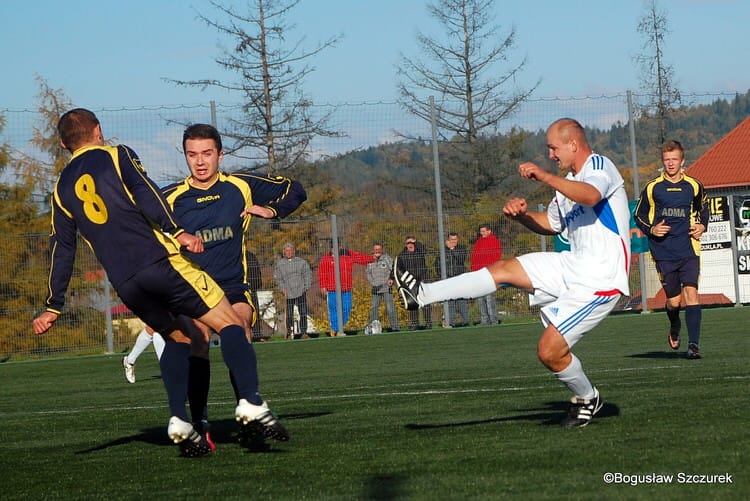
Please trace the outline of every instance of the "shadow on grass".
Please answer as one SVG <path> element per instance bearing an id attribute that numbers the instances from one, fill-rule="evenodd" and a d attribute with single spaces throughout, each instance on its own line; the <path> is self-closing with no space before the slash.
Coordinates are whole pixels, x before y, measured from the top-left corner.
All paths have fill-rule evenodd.
<path id="1" fill-rule="evenodd" d="M 167 436 L 165 427 L 149 428 L 143 430 L 139 433 L 132 435 L 118 438 L 91 448 L 78 451 L 74 454 L 87 454 L 135 442 L 142 442 L 154 445 L 165 446 L 171 446 L 172 442 Z"/>
<path id="2" fill-rule="evenodd" d="M 135 442 L 141 442 L 153 445 L 170 447 L 174 445 L 166 434 L 166 427 L 152 427 L 141 430 L 140 433 L 118 438 L 91 448 L 78 451 L 74 454 L 87 454 Z M 211 437 L 216 444 L 236 444 L 238 440 L 238 430 L 236 421 L 232 419 L 211 421 L 210 429 Z M 261 437 L 255 437 L 251 440 L 240 444 L 250 452 L 265 452 L 276 453 L 284 451 L 272 449 L 271 445 L 274 441 L 267 442 Z M 290 414 L 279 416 L 283 420 L 305 419 L 325 416 L 331 414 L 330 412 L 320 412 L 316 413 L 304 413 Z"/>
<path id="3" fill-rule="evenodd" d="M 650 352 L 639 353 L 628 355 L 628 358 L 658 359 L 685 359 L 686 355 L 684 351 L 654 351 Z"/>
<path id="4" fill-rule="evenodd" d="M 512 416 L 470 421 L 436 424 L 409 424 L 405 425 L 406 429 L 418 431 L 423 430 L 483 425 L 495 423 L 518 421 L 535 421 L 544 426 L 559 425 L 561 421 L 565 416 L 567 409 L 567 402 L 546 402 L 542 408 L 532 409 L 521 409 L 522 412 L 531 412 Z M 596 415 L 595 420 L 616 416 L 621 413 L 617 405 L 605 402 L 602 408 Z"/>
<path id="5" fill-rule="evenodd" d="M 403 475 L 395 474 L 377 474 L 369 476 L 364 486 L 363 499 L 372 500 L 387 500 L 404 499 L 403 487 L 406 479 Z"/>

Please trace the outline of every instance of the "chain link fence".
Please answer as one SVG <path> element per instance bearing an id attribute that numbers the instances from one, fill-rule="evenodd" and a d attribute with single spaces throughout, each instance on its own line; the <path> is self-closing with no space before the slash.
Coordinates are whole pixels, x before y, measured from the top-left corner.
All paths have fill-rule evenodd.
<path id="1" fill-rule="evenodd" d="M 127 350 L 142 325 L 119 302 L 90 250 L 81 244 L 64 314 L 51 332 L 39 337 L 32 335 L 31 320 L 43 305 L 46 289 L 48 235 L 24 234 L 22 230 L 6 235 L 6 245 L 0 247 L 0 359 Z M 183 178 L 188 172 L 181 149 L 181 136 L 186 124 L 200 122 L 214 123 L 221 129 L 241 115 L 241 105 L 205 104 L 129 109 L 95 109 L 108 141 L 127 144 L 136 150 L 151 176 L 160 186 Z M 319 260 L 329 249 L 333 237 L 330 218 L 276 222 L 254 219 L 250 235 L 262 235 L 264 239 L 251 237 L 249 248 L 259 257 L 263 285 L 259 293 L 262 320 L 258 334 L 270 339 L 286 334 L 284 302 L 273 281 L 273 266 L 285 242 L 294 243 L 299 257 L 306 259 L 316 274 Z M 342 132 L 338 137 L 317 138 L 312 144 L 311 160 L 324 160 L 355 151 L 365 154 L 368 148 L 397 143 L 404 138 L 431 138 L 431 131 L 427 123 L 405 113 L 397 103 L 364 103 L 317 106 L 319 114 L 330 114 L 330 128 Z M 402 250 L 405 235 L 414 235 L 427 246 L 429 267 L 436 279 L 435 264 L 441 245 L 435 206 L 425 206 L 424 213 L 395 216 L 371 210 L 336 217 L 338 236 L 345 246 L 369 254 L 373 242 L 380 242 L 393 257 Z M 558 117 L 572 116 L 588 127 L 603 129 L 628 122 L 628 101 L 626 93 L 609 96 L 537 99 L 525 102 L 497 133 L 517 128 L 539 132 Z M 470 248 L 482 223 L 489 223 L 503 244 L 505 258 L 537 250 L 552 250 L 552 239 L 538 236 L 498 214 L 502 202 L 486 203 L 484 212 L 445 212 L 442 223 L 446 233 L 456 231 L 462 243 Z M 30 143 L 35 129 L 43 129 L 42 116 L 37 110 L 0 109 L 5 121 L 0 142 L 8 146 L 12 158 L 34 158 L 43 164 L 49 160 Z M 363 267 L 354 266 L 354 309 L 345 330 L 361 333 L 369 321 L 370 293 Z M 533 316 L 538 312 L 529 307 L 525 292 L 502 288 L 497 292 L 500 317 L 505 321 Z M 309 329 L 319 334 L 329 330 L 325 300 L 315 281 L 308 295 L 310 310 Z M 631 299 L 623 298 L 621 311 L 640 305 L 641 278 L 635 253 L 631 276 Z M 632 182 L 630 151 L 614 159 L 624 176 L 630 198 L 638 196 Z M 42 174 L 37 181 L 40 212 L 48 210 L 47 193 L 51 190 L 55 178 Z M 708 104 L 719 99 L 732 99 L 733 94 L 684 95 L 688 105 Z M 229 171 L 248 166 L 241 156 L 226 156 L 222 168 Z M 443 316 L 442 305 L 433 305 L 433 323 L 438 326 Z M 488 164 L 507 162 L 498 152 L 488 151 Z M 10 168 L 1 173 L 0 182 L 12 184 L 14 174 Z M 424 191 L 434 191 L 434 179 L 422 179 Z M 470 302 L 471 322 L 479 320 L 477 306 Z M 594 148 L 609 156 L 607 145 L 598 144 Z M 307 189 L 313 187 L 315 180 L 303 180 Z M 400 310 L 402 325 L 406 325 L 406 311 Z M 647 100 L 649 96 L 634 96 L 637 102 Z M 389 189 L 375 184 L 372 189 Z"/>
<path id="2" fill-rule="evenodd" d="M 30 322 L 44 303 L 48 265 L 48 235 L 18 235 L 9 240 L 18 243 L 11 248 L 0 248 L 0 263 L 20 263 L 17 269 L 0 269 L 0 293 L 3 311 L 0 320 L 0 358 L 26 358 L 77 353 L 121 352 L 129 349 L 143 325 L 117 298 L 92 252 L 84 243 L 80 244 L 63 314 L 53 328 L 42 336 L 34 336 Z M 285 321 L 285 300 L 273 280 L 273 266 L 282 255 L 283 243 L 288 242 L 295 244 L 297 256 L 307 260 L 313 272 L 313 285 L 307 294 L 309 310 L 308 330 L 311 336 L 327 335 L 330 329 L 325 296 L 320 291 L 317 275 L 319 261 L 331 248 L 334 220 L 339 244 L 354 251 L 370 254 L 374 243 L 382 243 L 385 252 L 394 257 L 402 250 L 405 236 L 412 235 L 426 246 L 426 259 L 431 280 L 440 279 L 440 240 L 437 229 L 438 223 L 434 214 L 395 217 L 353 216 L 283 222 L 253 219 L 249 235 L 261 234 L 274 236 L 260 245 L 251 239 L 247 244 L 260 263 L 262 286 L 259 291 L 260 321 L 255 334 L 265 339 L 284 339 L 287 332 Z M 456 232 L 469 251 L 477 236 L 480 224 L 489 224 L 503 245 L 503 257 L 511 257 L 530 252 L 553 249 L 553 239 L 534 234 L 498 213 L 452 213 L 444 216 L 445 233 Z M 362 334 L 369 321 L 372 288 L 366 280 L 364 266 L 354 265 L 353 310 L 345 329 L 347 335 Z M 538 310 L 529 306 L 526 293 L 512 288 L 500 288 L 497 293 L 498 316 L 504 323 L 536 316 Z M 444 321 L 444 305 L 431 305 L 434 328 L 440 327 Z M 469 304 L 470 325 L 480 321 L 478 305 L 470 299 Z M 631 274 L 633 297 L 639 292 L 638 272 Z M 619 310 L 634 308 L 633 299 L 623 298 Z M 401 326 L 407 325 L 407 311 L 397 307 Z M 385 329 L 390 327 L 382 304 L 379 316 Z M 23 253 L 21 259 L 9 253 Z"/>

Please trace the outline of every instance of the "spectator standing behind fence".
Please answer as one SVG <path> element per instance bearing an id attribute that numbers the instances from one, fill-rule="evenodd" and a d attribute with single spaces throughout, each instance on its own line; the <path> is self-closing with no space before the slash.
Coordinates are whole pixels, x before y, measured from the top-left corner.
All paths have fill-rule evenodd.
<path id="1" fill-rule="evenodd" d="M 459 243 L 459 235 L 455 232 L 450 232 L 445 243 L 446 278 L 454 277 L 466 272 L 466 262 L 468 258 L 468 251 L 466 247 Z M 464 298 L 460 299 L 447 301 L 450 319 L 446 319 L 451 327 L 461 327 L 469 325 L 468 301 Z M 441 275 L 439 258 L 435 263 L 436 277 Z M 459 323 L 457 314 L 460 314 L 461 320 Z"/>
<path id="2" fill-rule="evenodd" d="M 397 258 L 402 267 L 407 269 L 419 280 L 423 282 L 429 278 L 429 272 L 426 261 L 426 247 L 413 236 L 409 235 L 405 239 L 404 249 L 399 254 Z M 432 329 L 431 305 L 427 307 L 408 311 L 408 326 L 411 331 L 420 328 Z M 425 324 L 421 327 L 419 321 L 419 312 L 422 310 Z"/>
<path id="3" fill-rule="evenodd" d="M 488 224 L 484 224 L 479 227 L 479 237 L 473 247 L 470 258 L 470 271 L 476 271 L 488 266 L 502 258 L 502 245 L 499 239 L 494 235 L 492 230 Z M 496 292 L 494 291 L 486 295 L 476 299 L 480 310 L 480 323 L 484 325 L 494 325 L 498 323 L 496 299 Z"/>
<path id="4" fill-rule="evenodd" d="M 368 282 L 372 285 L 371 294 L 371 307 L 369 319 L 371 326 L 375 319 L 379 321 L 379 310 L 381 303 L 385 302 L 386 312 L 389 319 L 390 331 L 396 331 L 400 330 L 392 291 L 393 280 L 391 277 L 393 265 L 393 258 L 388 254 L 383 251 L 383 247 L 381 243 L 375 243 L 373 246 L 373 255 L 374 261 L 366 265 L 366 275 Z"/>
<path id="5" fill-rule="evenodd" d="M 698 294 L 698 282 L 700 271 L 700 238 L 706 228 L 709 218 L 709 209 L 703 185 L 697 180 L 685 174 L 682 169 L 685 161 L 683 146 L 677 141 L 671 140 L 662 145 L 663 173 L 644 187 L 636 209 L 635 222 L 648 237 L 649 247 L 667 299 L 665 307 L 670 326 L 667 342 L 673 350 L 679 349 L 681 324 L 680 317 L 681 299 L 685 301 L 685 316 L 689 340 L 686 358 L 691 359 L 700 359 L 699 343 L 701 323 L 701 307 Z"/>
<path id="6" fill-rule="evenodd" d="M 312 272 L 307 261 L 295 255 L 295 248 L 293 244 L 287 242 L 282 249 L 283 256 L 276 263 L 274 269 L 274 280 L 286 299 L 286 339 L 294 339 L 294 309 L 296 305 L 299 315 L 299 330 L 303 339 L 309 338 L 307 320 L 308 312 L 306 295 L 312 284 Z"/>
<path id="7" fill-rule="evenodd" d="M 373 261 L 373 257 L 367 254 L 363 254 L 341 246 L 338 253 L 342 301 L 342 328 L 347 322 L 352 310 L 353 268 L 354 264 L 365 265 Z M 336 294 L 334 248 L 331 247 L 330 252 L 321 258 L 318 269 L 318 276 L 321 293 L 326 296 L 330 323 L 330 335 L 334 337 L 341 334 L 338 330 L 338 314 Z"/>

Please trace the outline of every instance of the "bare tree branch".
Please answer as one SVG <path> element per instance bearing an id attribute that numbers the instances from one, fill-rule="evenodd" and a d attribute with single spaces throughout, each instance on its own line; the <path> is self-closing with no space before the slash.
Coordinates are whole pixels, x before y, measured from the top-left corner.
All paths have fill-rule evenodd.
<path id="1" fill-rule="evenodd" d="M 501 174 L 498 169 L 488 169 L 479 158 L 479 147 L 475 146 L 483 134 L 496 132 L 500 123 L 510 117 L 538 86 L 540 81 L 527 89 L 519 89 L 513 84 L 526 66 L 526 58 L 517 63 L 509 63 L 509 52 L 515 48 L 516 32 L 513 26 L 505 36 L 500 36 L 500 27 L 492 24 L 495 0 L 437 0 L 428 7 L 428 12 L 443 28 L 443 37 L 439 39 L 418 33 L 416 39 L 422 54 L 421 58 L 402 56 L 397 70 L 399 102 L 405 110 L 427 121 L 431 121 L 430 96 L 434 96 L 437 125 L 442 136 L 448 135 L 451 142 L 460 152 L 457 156 L 467 163 L 466 176 L 474 181 L 472 186 L 447 187 L 448 190 L 459 189 L 467 199 L 499 183 Z M 469 144 L 469 150 L 457 147 L 459 143 Z"/>
<path id="2" fill-rule="evenodd" d="M 634 62 L 641 68 L 639 77 L 641 89 L 651 97 L 643 110 L 645 116 L 654 115 L 658 121 L 657 125 L 658 139 L 659 145 L 665 141 L 667 116 L 672 108 L 681 103 L 681 93 L 675 86 L 673 68 L 665 62 L 664 49 L 667 36 L 670 32 L 666 13 L 659 8 L 658 0 L 649 0 L 646 6 L 646 11 L 638 22 L 637 31 L 643 38 L 642 51 L 634 57 Z"/>
<path id="3" fill-rule="evenodd" d="M 241 12 L 230 6 L 211 0 L 210 5 L 217 10 L 219 19 L 211 18 L 199 13 L 198 18 L 234 42 L 231 49 L 224 48 L 214 61 L 222 68 L 237 74 L 238 78 L 231 82 L 213 79 L 180 80 L 164 79 L 180 86 L 213 87 L 239 93 L 243 100 L 243 117 L 236 119 L 230 119 L 227 126 L 223 127 L 222 134 L 233 141 L 226 153 L 266 164 L 269 172 L 289 168 L 305 157 L 311 142 L 316 136 L 333 137 L 342 135 L 328 128 L 328 121 L 333 111 L 317 116 L 313 116 L 313 103 L 300 91 L 304 78 L 315 68 L 305 63 L 322 51 L 337 44 L 341 36 L 332 37 L 309 49 L 304 48 L 305 37 L 293 42 L 286 41 L 286 34 L 295 27 L 284 22 L 288 14 L 301 0 L 254 0 L 246 4 L 246 11 Z"/>

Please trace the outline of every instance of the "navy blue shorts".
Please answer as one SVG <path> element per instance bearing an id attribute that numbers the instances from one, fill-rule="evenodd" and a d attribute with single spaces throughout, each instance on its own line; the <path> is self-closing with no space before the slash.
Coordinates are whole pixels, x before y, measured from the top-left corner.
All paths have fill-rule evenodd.
<path id="1" fill-rule="evenodd" d="M 132 277 L 116 287 L 116 291 L 126 306 L 145 323 L 157 331 L 166 335 L 173 329 L 176 317 L 181 314 L 194 319 L 201 317 L 220 302 L 224 295 L 221 289 L 206 272 L 181 255 L 174 255 L 147 266 Z"/>
<path id="2" fill-rule="evenodd" d="M 237 286 L 226 286 L 222 287 L 227 298 L 231 304 L 244 303 L 248 304 L 252 304 L 250 293 L 249 289 L 247 285 L 239 285 Z"/>
<path id="3" fill-rule="evenodd" d="M 659 277 L 667 298 L 679 296 L 684 286 L 692 286 L 698 289 L 698 280 L 700 272 L 700 260 L 699 256 L 695 256 L 676 260 L 664 260 L 656 262 L 656 267 Z"/>

